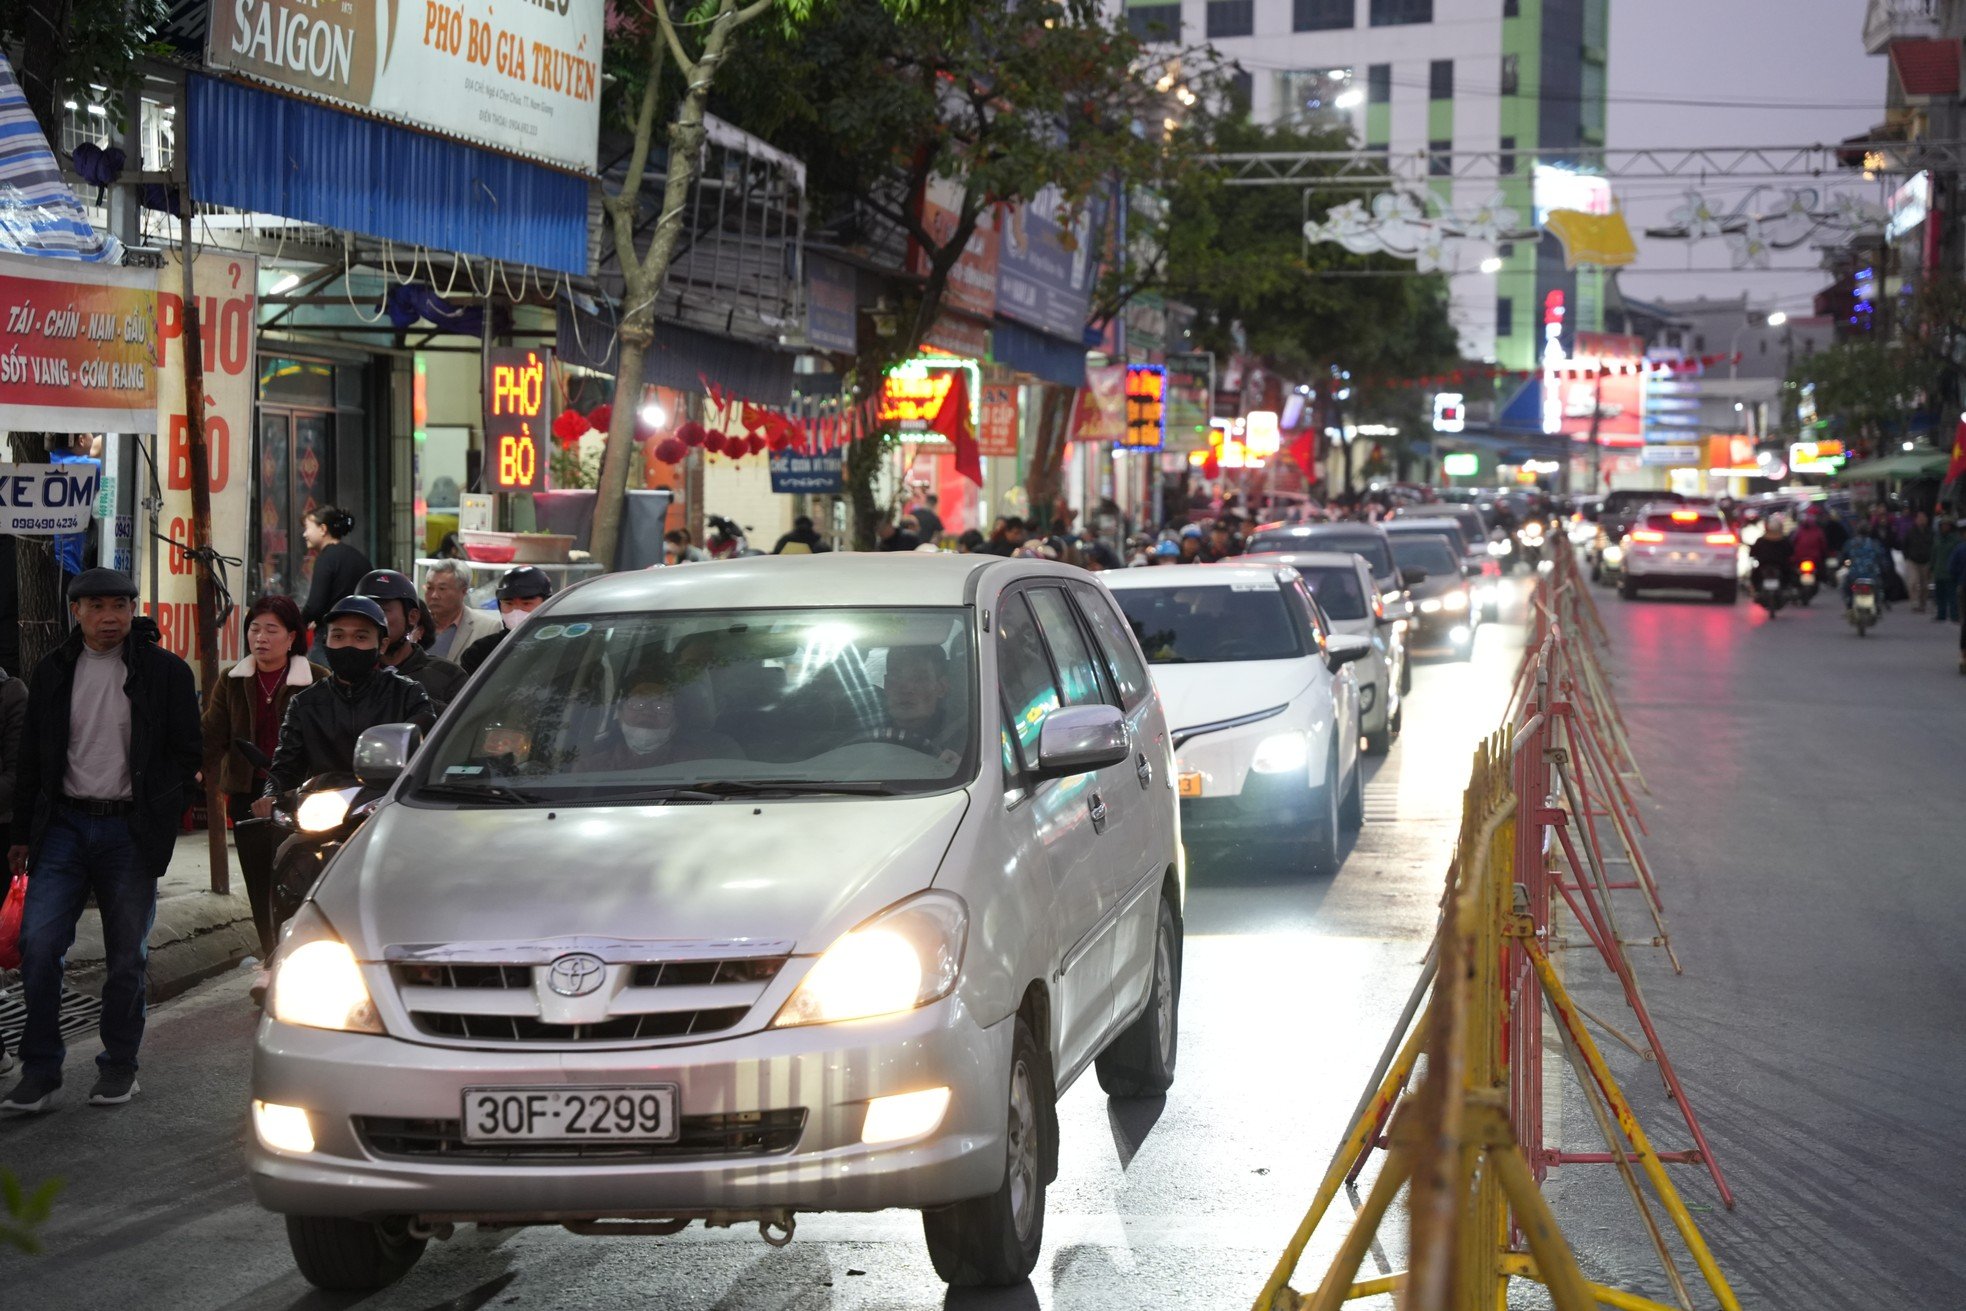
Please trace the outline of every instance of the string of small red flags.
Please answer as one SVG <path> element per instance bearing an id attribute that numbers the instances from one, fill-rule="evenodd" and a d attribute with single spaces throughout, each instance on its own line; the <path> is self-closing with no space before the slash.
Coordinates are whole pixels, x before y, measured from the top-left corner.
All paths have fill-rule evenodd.
<path id="1" fill-rule="evenodd" d="M 1643 376 L 1658 378 L 1704 373 L 1707 369 L 1741 362 L 1742 354 L 1736 352 L 1703 355 L 1676 360 L 1628 360 L 1590 364 L 1581 363 L 1524 370 L 1489 367 L 1462 368 L 1436 375 L 1387 379 L 1382 385 L 1431 389 L 1444 389 L 1483 379 L 1550 377 L 1566 381 L 1591 380 L 1602 377 Z"/>

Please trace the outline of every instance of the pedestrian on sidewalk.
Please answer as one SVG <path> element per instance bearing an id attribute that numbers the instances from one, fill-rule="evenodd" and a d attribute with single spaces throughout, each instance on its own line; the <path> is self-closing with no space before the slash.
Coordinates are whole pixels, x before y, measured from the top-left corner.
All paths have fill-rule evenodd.
<path id="1" fill-rule="evenodd" d="M 331 505 L 318 507 L 304 517 L 303 535 L 306 545 L 316 552 L 308 595 L 302 609 L 303 622 L 314 628 L 313 650 L 318 658 L 326 649 L 325 619 L 331 608 L 341 600 L 353 594 L 361 578 L 372 571 L 373 566 L 361 549 L 342 540 L 354 529 L 354 516 L 346 510 Z"/>
<path id="2" fill-rule="evenodd" d="M 272 863 L 279 836 L 269 824 L 253 823 L 252 804 L 263 789 L 266 775 L 236 747 L 240 740 L 254 744 L 269 762 L 277 752 L 280 729 L 289 701 L 301 689 L 329 676 L 328 670 L 307 661 L 305 632 L 298 605 L 286 595 L 267 595 L 254 602 L 245 615 L 245 642 L 249 653 L 210 689 L 203 717 L 206 778 L 215 778 L 226 797 L 227 815 L 235 826 L 234 839 L 260 943 L 260 960 L 267 960 L 276 942 L 271 903 Z"/>
<path id="3" fill-rule="evenodd" d="M 1910 596 L 1914 613 L 1923 613 L 1926 608 L 1926 589 L 1929 582 L 1934 548 L 1934 536 L 1929 517 L 1925 511 L 1919 510 L 1914 513 L 1906 530 L 1900 540 L 1900 549 L 1906 562 L 1905 580 Z"/>
<path id="4" fill-rule="evenodd" d="M 103 1047 L 89 1101 L 97 1106 L 127 1103 L 137 1090 L 137 1057 L 145 1022 L 147 946 L 156 908 L 157 883 L 170 866 L 180 817 L 188 804 L 203 756 L 199 701 L 189 666 L 159 646 L 156 623 L 135 613 L 136 585 L 125 573 L 94 567 L 76 576 L 67 589 L 75 629 L 35 669 L 26 706 L 8 856 L 11 870 L 31 874 L 20 941 L 27 1024 L 19 1051 L 24 1075 L 0 1103 L 0 1111 L 46 1111 L 61 1083 L 65 1048 L 58 1023 L 66 955 L 91 892 L 101 913 L 106 965 L 99 1030 Z"/>
<path id="5" fill-rule="evenodd" d="M 1962 533 L 1961 521 L 1942 513 L 1936 526 L 1932 561 L 1935 611 L 1934 622 L 1960 621 L 1959 590 L 1963 580 L 1952 571 L 1951 557 L 1961 542 L 1966 540 L 1966 533 Z"/>
<path id="6" fill-rule="evenodd" d="M 10 823 L 15 802 L 15 789 L 27 695 L 26 683 L 0 668 L 0 822 Z M 0 1035 L 0 1074 L 10 1073 L 15 1064 L 14 1058 L 8 1054 L 3 1035 Z M 11 878 L 0 878 L 0 901 L 4 901 L 6 888 Z"/>

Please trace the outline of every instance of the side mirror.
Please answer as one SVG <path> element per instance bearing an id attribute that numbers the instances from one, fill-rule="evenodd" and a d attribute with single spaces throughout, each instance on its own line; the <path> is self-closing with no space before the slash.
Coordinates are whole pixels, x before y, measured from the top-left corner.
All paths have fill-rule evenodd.
<path id="1" fill-rule="evenodd" d="M 1129 755 L 1130 749 L 1123 712 L 1113 706 L 1096 705 L 1055 709 L 1043 721 L 1039 733 L 1037 776 L 1041 779 L 1063 777 L 1087 772 L 1123 762 Z"/>
<path id="2" fill-rule="evenodd" d="M 1399 571 L 1402 584 L 1406 587 L 1413 587 L 1421 582 L 1428 576 L 1426 570 L 1415 567 L 1406 567 Z"/>
<path id="3" fill-rule="evenodd" d="M 362 784 L 371 787 L 385 787 L 392 783 L 404 770 L 420 745 L 422 738 L 421 730 L 414 724 L 382 724 L 367 730 L 359 737 L 353 753 L 353 771 Z"/>
<path id="4" fill-rule="evenodd" d="M 1353 635 L 1331 634 L 1326 641 L 1326 653 L 1327 665 L 1334 673 L 1344 665 L 1362 658 L 1373 650 L 1372 641 L 1367 638 Z"/>

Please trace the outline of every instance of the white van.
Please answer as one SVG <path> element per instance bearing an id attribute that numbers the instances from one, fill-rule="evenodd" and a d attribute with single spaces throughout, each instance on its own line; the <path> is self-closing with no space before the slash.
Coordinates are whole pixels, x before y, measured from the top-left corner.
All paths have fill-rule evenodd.
<path id="1" fill-rule="evenodd" d="M 1173 1082 L 1184 899 L 1169 731 L 1143 659 L 1111 597 L 1081 570 L 982 556 L 837 554 L 747 559 L 602 578 L 555 597 L 506 640 L 411 760 L 403 729 L 372 730 L 357 758 L 368 778 L 395 776 L 391 795 L 331 862 L 279 949 L 256 1047 L 250 1175 L 261 1204 L 284 1214 L 300 1271 L 324 1288 L 374 1287 L 396 1277 L 457 1224 L 557 1225 L 588 1233 L 672 1233 L 689 1223 L 756 1224 L 770 1242 L 789 1240 L 796 1212 L 920 1208 L 935 1269 L 952 1284 L 1015 1284 L 1036 1262 L 1058 1149 L 1055 1099 L 1089 1067 L 1114 1096 L 1159 1095 Z"/>

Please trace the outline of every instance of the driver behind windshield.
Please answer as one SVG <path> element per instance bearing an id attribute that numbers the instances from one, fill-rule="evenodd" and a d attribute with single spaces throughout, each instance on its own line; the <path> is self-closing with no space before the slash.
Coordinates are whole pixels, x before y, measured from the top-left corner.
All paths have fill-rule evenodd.
<path id="1" fill-rule="evenodd" d="M 686 731 L 679 725 L 675 678 L 662 669 L 651 667 L 633 675 L 617 709 L 616 721 L 574 764 L 581 772 L 631 772 L 687 761 L 712 758 L 745 759 L 745 753 L 734 740 L 719 731 Z"/>
<path id="2" fill-rule="evenodd" d="M 888 649 L 883 691 L 887 724 L 876 737 L 954 761 L 961 758 L 966 727 L 947 712 L 950 685 L 947 653 L 937 645 L 894 646 Z"/>

